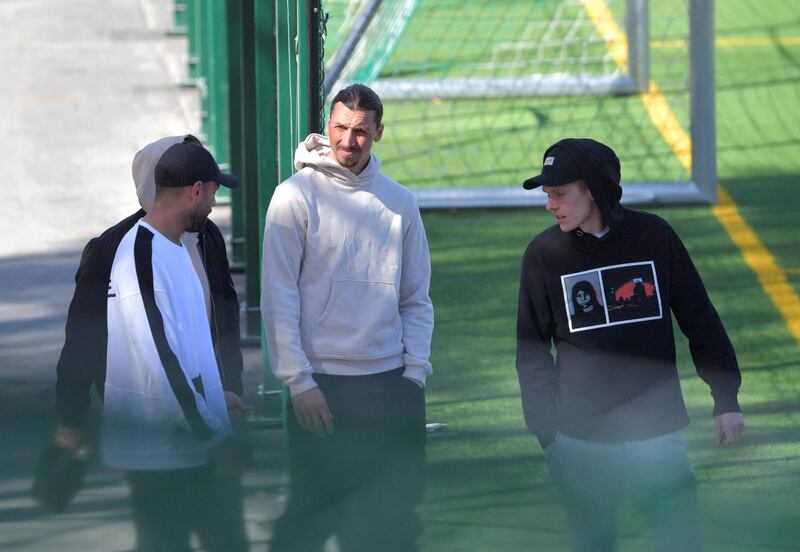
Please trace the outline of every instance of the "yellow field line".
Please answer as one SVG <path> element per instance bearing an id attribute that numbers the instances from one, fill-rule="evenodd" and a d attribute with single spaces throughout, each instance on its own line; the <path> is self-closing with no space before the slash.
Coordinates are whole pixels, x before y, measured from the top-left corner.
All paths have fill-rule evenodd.
<path id="1" fill-rule="evenodd" d="M 800 37 L 731 37 L 729 38 L 717 38 L 715 41 L 715 47 L 755 47 L 778 46 L 795 46 L 800 45 Z M 688 41 L 683 39 L 677 39 L 673 40 L 651 40 L 649 45 L 653 48 L 683 48 L 688 47 Z"/>
<path id="2" fill-rule="evenodd" d="M 718 186 L 718 204 L 711 209 L 715 216 L 723 226 L 739 249 L 744 260 L 756 274 L 761 286 L 770 298 L 796 340 L 800 341 L 800 301 L 794 289 L 788 281 L 786 275 L 786 271 L 779 267 L 771 253 L 766 249 L 741 215 L 734 201 L 723 187 Z"/>
<path id="3" fill-rule="evenodd" d="M 744 219 L 734 201 L 722 185 L 718 184 L 718 204 L 710 210 L 729 235 L 739 250 L 744 261 L 755 273 L 760 284 L 784 320 L 785 324 L 796 340 L 800 343 L 800 299 L 786 277 L 786 271 L 780 268 L 773 257 Z M 682 128 L 655 82 L 651 79 L 648 91 L 639 95 L 652 122 L 673 150 L 686 171 L 691 172 L 691 140 L 687 132 Z M 614 19 L 603 0 L 583 0 L 585 11 L 607 43 L 613 59 L 620 68 L 627 67 L 627 38 Z"/>

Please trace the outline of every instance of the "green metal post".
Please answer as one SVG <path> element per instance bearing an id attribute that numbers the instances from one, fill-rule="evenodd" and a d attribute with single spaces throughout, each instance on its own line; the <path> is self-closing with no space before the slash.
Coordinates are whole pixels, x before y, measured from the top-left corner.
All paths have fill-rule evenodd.
<path id="1" fill-rule="evenodd" d="M 278 174 L 280 182 L 293 174 L 292 156 L 299 139 L 296 122 L 296 111 L 298 106 L 295 101 L 297 89 L 297 77 L 295 60 L 297 28 L 297 6 L 296 1 L 275 0 L 276 12 L 275 18 L 276 22 L 276 51 L 278 126 Z"/>
<path id="2" fill-rule="evenodd" d="M 201 55 L 200 62 L 205 82 L 203 89 L 203 131 L 206 136 L 207 144 L 219 164 L 228 167 L 230 162 L 228 151 L 228 48 L 226 34 L 225 15 L 226 9 L 225 4 L 220 2 L 202 2 Z"/>
<path id="3" fill-rule="evenodd" d="M 243 174 L 244 157 L 243 110 L 244 90 L 243 86 L 244 70 L 243 66 L 242 11 L 242 2 L 238 0 L 227 0 L 226 7 L 228 67 L 228 106 L 230 169 L 232 173 L 239 176 Z M 231 211 L 232 255 L 231 270 L 237 272 L 245 271 L 245 248 L 244 187 L 249 184 L 242 179 L 240 187 L 230 191 Z"/>
<path id="4" fill-rule="evenodd" d="M 256 29 L 254 19 L 255 4 L 253 0 L 246 0 L 242 4 L 243 47 L 242 51 L 243 81 L 242 121 L 244 162 L 243 169 L 247 179 L 247 186 L 243 189 L 244 225 L 244 244 L 246 287 L 245 313 L 248 341 L 261 344 L 260 283 L 261 268 L 260 263 L 261 255 L 259 233 L 259 226 L 262 220 L 259 205 L 259 193 L 262 177 L 258 169 L 259 150 L 258 135 L 258 115 L 257 111 L 258 91 L 256 85 Z"/>
<path id="5" fill-rule="evenodd" d="M 200 57 L 199 42 L 198 17 L 198 5 L 200 0 L 184 0 L 185 10 L 185 19 L 187 34 L 187 79 L 181 82 L 180 85 L 186 87 L 191 87 L 196 86 L 199 73 L 199 61 Z"/>
<path id="6" fill-rule="evenodd" d="M 307 16 L 308 18 L 308 0 L 297 0 L 295 10 L 295 51 L 292 57 L 295 83 L 293 102 L 294 123 L 296 128 L 296 138 L 299 140 L 304 138 L 309 128 L 308 111 L 307 107 L 309 104 L 308 71 L 309 49 Z"/>
<path id="7" fill-rule="evenodd" d="M 323 26 L 324 16 L 320 0 L 306 0 L 306 56 L 299 59 L 307 59 L 306 81 L 307 99 L 306 107 L 308 132 L 322 132 L 323 126 L 324 101 L 323 94 L 324 69 L 323 50 Z"/>
<path id="8" fill-rule="evenodd" d="M 246 199 L 247 225 L 247 263 L 248 283 L 253 279 L 252 290 L 248 289 L 248 297 L 258 298 L 254 305 L 257 310 L 250 313 L 260 323 L 260 298 L 261 248 L 266 210 L 275 188 L 280 180 L 276 162 L 278 138 L 278 127 L 276 114 L 279 110 L 276 93 L 276 13 L 274 3 L 258 0 L 253 5 L 253 81 L 252 113 L 254 144 L 253 158 L 255 170 L 258 176 L 258 189 L 250 202 L 251 196 Z M 281 391 L 282 386 L 269 369 L 268 350 L 266 340 L 261 331 L 261 339 L 264 369 L 263 386 L 267 392 Z M 268 415 L 282 415 L 284 411 L 283 404 L 277 401 L 267 401 Z"/>
<path id="9" fill-rule="evenodd" d="M 275 38 L 276 58 L 274 66 L 276 73 L 276 106 L 278 115 L 276 123 L 276 158 L 277 170 L 276 181 L 280 182 L 293 175 L 293 153 L 298 141 L 297 127 L 296 127 L 294 94 L 297 87 L 295 57 L 297 18 L 297 7 L 294 0 L 275 0 Z M 288 388 L 282 386 L 282 413 L 285 419 L 286 405 L 289 399 Z"/>
<path id="10" fill-rule="evenodd" d="M 172 28 L 167 31 L 167 34 L 175 36 L 180 35 L 187 35 L 187 0 L 173 0 L 173 23 Z"/>
<path id="11" fill-rule="evenodd" d="M 228 85 L 228 66 L 226 16 L 226 4 L 218 1 L 201 2 L 201 41 L 201 79 L 203 84 L 200 88 L 202 99 L 202 124 L 207 146 L 223 170 L 229 169 Z M 227 189 L 223 188 L 217 195 L 223 198 L 229 198 Z"/>

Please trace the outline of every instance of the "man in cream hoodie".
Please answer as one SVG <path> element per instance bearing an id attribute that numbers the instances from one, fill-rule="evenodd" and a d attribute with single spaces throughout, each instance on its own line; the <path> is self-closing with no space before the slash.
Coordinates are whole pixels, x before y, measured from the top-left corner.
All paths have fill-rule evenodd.
<path id="1" fill-rule="evenodd" d="M 413 508 L 422 496 L 425 436 L 424 384 L 431 371 L 429 356 L 434 314 L 429 296 L 430 262 L 427 241 L 414 194 L 381 173 L 379 160 L 371 153 L 372 144 L 382 138 L 382 102 L 370 88 L 356 84 L 342 90 L 334 98 L 326 136 L 312 134 L 296 148 L 295 160 L 297 173 L 277 187 L 267 211 L 264 239 L 261 306 L 267 336 L 272 370 L 290 389 L 288 425 L 291 488 L 286 510 L 275 526 L 271 550 L 320 550 L 327 537 L 335 533 L 341 550 L 415 550 L 420 527 Z"/>

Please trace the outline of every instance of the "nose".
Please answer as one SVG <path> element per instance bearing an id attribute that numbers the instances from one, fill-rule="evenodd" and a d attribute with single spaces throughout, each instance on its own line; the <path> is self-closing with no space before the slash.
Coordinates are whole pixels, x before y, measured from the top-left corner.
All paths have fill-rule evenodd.
<path id="1" fill-rule="evenodd" d="M 356 137 L 355 133 L 351 130 L 346 130 L 342 140 L 345 146 L 352 147 L 356 142 Z"/>
<path id="2" fill-rule="evenodd" d="M 557 207 L 557 202 L 552 198 L 548 197 L 546 204 L 546 210 L 551 211 L 549 212 L 554 212 Z"/>

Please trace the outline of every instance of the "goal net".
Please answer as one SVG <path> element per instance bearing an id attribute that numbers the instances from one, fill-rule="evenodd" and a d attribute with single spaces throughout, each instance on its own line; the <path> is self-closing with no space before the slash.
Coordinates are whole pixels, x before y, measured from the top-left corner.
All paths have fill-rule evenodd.
<path id="1" fill-rule="evenodd" d="M 552 143 L 566 136 L 588 136 L 607 143 L 618 152 L 623 166 L 624 200 L 633 203 L 712 201 L 715 175 L 713 128 L 713 57 L 701 57 L 713 34 L 710 11 L 693 5 L 712 4 L 701 0 L 520 0 L 323 0 L 322 7 L 328 15 L 325 43 L 325 93 L 329 101 L 339 88 L 358 81 L 370 85 L 384 100 L 386 132 L 376 148 L 387 174 L 417 191 L 422 207 L 512 206 L 543 203 L 542 195 L 521 192 L 519 183 L 539 170 L 543 150 Z M 711 136 L 689 134 L 699 122 Z M 702 174 L 691 160 L 705 160 Z"/>

